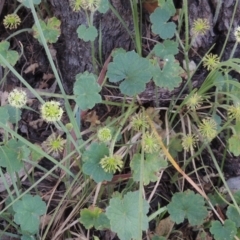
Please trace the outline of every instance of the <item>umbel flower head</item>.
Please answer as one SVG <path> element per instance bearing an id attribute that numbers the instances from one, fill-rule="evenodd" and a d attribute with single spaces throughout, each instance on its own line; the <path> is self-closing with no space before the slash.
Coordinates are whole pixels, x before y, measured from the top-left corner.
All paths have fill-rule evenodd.
<path id="1" fill-rule="evenodd" d="M 100 128 L 98 131 L 97 135 L 100 142 L 108 142 L 112 139 L 112 135 L 111 130 L 107 127 L 102 127 L 104 128 Z"/>
<path id="2" fill-rule="evenodd" d="M 123 166 L 123 162 L 121 157 L 117 155 L 112 155 L 114 156 L 105 156 L 105 157 L 101 159 L 100 163 L 101 167 L 105 170 L 103 171 L 114 174 L 117 170 L 120 171 Z"/>
<path id="3" fill-rule="evenodd" d="M 193 25 L 191 30 L 193 35 L 196 36 L 201 35 L 205 35 L 210 28 L 209 21 L 207 19 L 203 18 L 199 18 L 195 20 L 194 19 Z"/>
<path id="4" fill-rule="evenodd" d="M 81 8 L 82 0 L 69 0 L 70 5 L 72 9 L 72 10 L 76 12 L 81 10 Z"/>
<path id="5" fill-rule="evenodd" d="M 17 108 L 22 108 L 25 104 L 26 106 L 27 100 L 27 95 L 25 91 L 17 89 L 15 89 L 9 93 L 8 97 L 8 101 L 10 105 Z"/>
<path id="6" fill-rule="evenodd" d="M 235 29 L 234 34 L 235 37 L 237 42 L 240 43 L 240 26 L 239 26 Z"/>
<path id="7" fill-rule="evenodd" d="M 47 101 L 49 102 L 45 102 L 41 107 L 41 115 L 44 120 L 48 122 L 55 122 L 61 120 L 62 114 L 63 114 L 63 110 L 59 102 L 55 101 Z"/>
<path id="8" fill-rule="evenodd" d="M 43 149 L 49 154 L 56 158 L 61 154 L 64 149 L 64 148 L 66 141 L 65 139 L 61 138 L 61 136 L 56 134 L 57 133 L 52 133 L 42 144 Z"/>
<path id="9" fill-rule="evenodd" d="M 182 145 L 184 149 L 184 150 L 188 151 L 192 148 L 195 148 L 196 146 L 196 144 L 198 140 L 197 136 L 196 136 L 193 134 L 186 134 L 188 135 L 184 135 L 182 139 Z"/>
<path id="10" fill-rule="evenodd" d="M 11 29 L 15 29 L 20 25 L 21 21 L 20 17 L 16 14 L 9 14 L 5 16 L 3 22 L 4 25 L 6 29 L 7 29 L 7 28 L 11 30 Z"/>
<path id="11" fill-rule="evenodd" d="M 235 103 L 235 104 L 229 107 L 228 110 L 228 116 L 233 119 L 236 119 L 236 121 L 240 121 L 240 103 Z"/>
<path id="12" fill-rule="evenodd" d="M 74 10 L 72 11 L 80 11 L 81 9 L 81 8 L 85 10 L 88 10 L 94 12 L 100 5 L 100 0 L 69 0 L 71 8 Z"/>
<path id="13" fill-rule="evenodd" d="M 134 130 L 137 131 L 141 130 L 144 127 L 146 129 L 150 128 L 149 127 L 149 123 L 148 125 L 147 119 L 144 113 L 143 112 L 139 112 L 139 113 L 134 115 L 134 116 L 131 117 L 131 125 Z"/>
<path id="14" fill-rule="evenodd" d="M 201 95 L 200 96 L 197 92 L 192 95 L 188 96 L 187 95 L 186 101 L 185 103 L 188 108 L 192 110 L 195 110 L 199 108 L 202 104 L 203 99 Z"/>
<path id="15" fill-rule="evenodd" d="M 147 153 L 154 153 L 158 151 L 159 151 L 160 148 L 157 140 L 153 133 L 146 132 L 143 136 L 142 138 L 142 142 L 143 150 Z"/>
<path id="16" fill-rule="evenodd" d="M 211 118 L 206 118 L 202 120 L 202 124 L 201 122 L 199 126 L 198 126 L 200 134 L 201 134 L 203 138 L 207 140 L 207 142 L 211 142 L 213 138 L 215 138 L 217 135 L 217 124 L 215 120 Z"/>
<path id="17" fill-rule="evenodd" d="M 92 11 L 92 12 L 96 10 L 100 5 L 100 0 L 82 0 L 82 8 L 86 10 Z"/>
<path id="18" fill-rule="evenodd" d="M 203 65 L 206 69 L 207 67 L 207 70 L 211 71 L 211 70 L 215 69 L 220 62 L 220 57 L 219 59 L 218 55 L 210 53 L 210 54 L 205 55 L 203 58 Z"/>

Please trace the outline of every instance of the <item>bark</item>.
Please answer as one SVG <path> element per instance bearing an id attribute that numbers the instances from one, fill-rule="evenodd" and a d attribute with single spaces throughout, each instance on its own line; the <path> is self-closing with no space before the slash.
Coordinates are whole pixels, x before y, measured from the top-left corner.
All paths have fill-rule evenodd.
<path id="1" fill-rule="evenodd" d="M 61 27 L 62 33 L 60 39 L 60 49 L 58 49 L 58 56 L 60 68 L 62 72 L 63 79 L 71 89 L 74 82 L 76 74 L 87 70 L 91 72 L 93 69 L 91 54 L 91 48 L 90 44 L 78 39 L 76 31 L 77 27 L 81 24 L 87 24 L 85 13 L 81 12 L 77 13 L 73 12 L 66 0 L 51 0 L 52 8 L 54 15 L 61 19 L 62 23 Z M 222 1 L 214 0 L 188 0 L 189 20 L 189 28 L 191 29 L 194 20 L 198 18 L 204 18 L 208 19 L 210 26 L 208 33 L 195 39 L 193 43 L 193 48 L 190 52 L 190 59 L 195 61 L 197 65 L 206 52 L 215 44 L 215 46 L 211 52 L 220 54 L 228 29 L 229 29 L 234 7 L 236 1 L 232 0 L 226 0 Z M 131 38 L 117 17 L 110 10 L 105 14 L 96 13 L 94 17 L 94 24 L 102 35 L 102 45 L 100 48 L 102 57 L 101 61 L 104 62 L 114 48 L 122 47 L 128 51 L 134 49 L 134 44 Z M 149 83 L 145 91 L 140 96 L 147 101 L 158 100 L 155 98 L 162 99 L 168 99 L 180 92 L 184 84 L 184 80 L 181 86 L 170 92 L 163 89 L 158 89 L 156 96 L 153 83 Z M 111 4 L 119 13 L 130 30 L 133 31 L 133 23 L 130 2 L 125 0 L 111 0 Z M 223 55 L 223 59 L 227 59 L 235 42 L 235 38 L 233 34 L 234 28 L 238 25 L 240 16 L 240 3 L 239 1 L 230 36 L 227 43 L 226 50 Z M 207 73 L 203 68 L 193 77 L 193 86 L 197 87 L 201 85 Z M 95 44 L 96 53 L 99 52 L 98 40 Z M 184 57 L 180 54 L 178 57 L 181 65 Z M 239 56 L 239 49 L 237 49 L 235 56 Z M 181 37 L 184 41 L 184 29 Z M 192 33 L 190 31 L 190 38 Z M 97 54 L 96 57 L 101 56 Z"/>
<path id="2" fill-rule="evenodd" d="M 79 25 L 83 24 L 87 25 L 87 20 L 84 12 L 73 12 L 67 0 L 51 0 L 52 8 L 55 16 L 61 19 L 61 29 L 62 33 L 60 39 L 61 44 L 58 50 L 58 56 L 60 68 L 62 71 L 62 75 L 65 82 L 67 82 L 71 89 L 75 79 L 76 74 L 86 71 L 93 72 L 93 66 L 91 54 L 91 43 L 82 41 L 78 37 L 76 31 Z M 102 35 L 102 45 L 99 49 L 98 41 L 95 41 L 95 48 L 98 58 L 100 55 L 102 59 L 97 59 L 104 63 L 104 62 L 113 49 L 122 47 L 128 51 L 134 48 L 134 46 L 131 38 L 116 16 L 110 10 L 105 14 L 96 13 L 94 17 L 94 25 Z M 131 11 L 130 2 L 125 0 L 112 0 L 111 3 L 113 7 L 117 10 L 129 29 L 133 31 L 133 24 L 131 16 Z M 98 54 L 100 50 L 102 54 Z"/>

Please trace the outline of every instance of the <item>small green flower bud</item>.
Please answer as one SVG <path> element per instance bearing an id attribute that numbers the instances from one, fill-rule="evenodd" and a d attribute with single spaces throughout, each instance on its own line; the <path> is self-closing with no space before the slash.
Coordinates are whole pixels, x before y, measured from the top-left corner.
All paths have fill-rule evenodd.
<path id="1" fill-rule="evenodd" d="M 73 124 L 71 123 L 67 123 L 65 126 L 68 131 L 70 132 L 73 128 Z"/>

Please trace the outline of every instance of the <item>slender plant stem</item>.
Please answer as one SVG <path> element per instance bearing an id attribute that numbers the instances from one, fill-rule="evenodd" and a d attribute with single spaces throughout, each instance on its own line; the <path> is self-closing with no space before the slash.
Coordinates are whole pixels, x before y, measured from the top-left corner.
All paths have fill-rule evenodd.
<path id="1" fill-rule="evenodd" d="M 45 50 L 53 72 L 55 76 L 59 87 L 61 92 L 63 95 L 65 107 L 69 118 L 70 118 L 70 122 L 73 124 L 77 138 L 77 139 L 81 139 L 80 129 L 79 128 L 76 122 L 72 112 L 71 107 L 65 93 L 63 86 L 56 68 L 54 63 L 50 52 L 47 45 L 46 40 L 45 38 L 39 22 L 34 6 L 32 1 L 28 0 L 29 3 L 31 8 L 32 14 L 34 18 L 35 23 L 40 35 L 41 41 L 43 45 Z"/>

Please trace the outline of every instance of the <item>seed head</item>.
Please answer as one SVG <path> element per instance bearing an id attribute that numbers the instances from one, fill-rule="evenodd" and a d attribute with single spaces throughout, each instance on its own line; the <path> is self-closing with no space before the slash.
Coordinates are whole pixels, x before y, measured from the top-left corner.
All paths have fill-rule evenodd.
<path id="1" fill-rule="evenodd" d="M 41 107 L 41 114 L 43 119 L 48 122 L 55 122 L 61 120 L 62 114 L 63 114 L 63 110 L 59 102 L 55 101 L 47 101 L 49 102 L 45 102 Z"/>
<path id="2" fill-rule="evenodd" d="M 26 106 L 27 100 L 27 95 L 25 91 L 17 89 L 15 89 L 9 93 L 8 97 L 8 101 L 10 105 L 17 108 L 22 108 L 25 104 Z"/>
<path id="3" fill-rule="evenodd" d="M 209 22 L 208 20 L 204 18 L 202 19 L 203 18 L 199 18 L 195 20 L 194 20 L 193 24 L 192 29 L 191 28 L 192 33 L 195 37 L 199 35 L 205 35 L 210 28 Z"/>
<path id="4" fill-rule="evenodd" d="M 236 119 L 236 121 L 240 121 L 240 103 L 237 103 L 231 106 L 229 106 L 228 111 L 228 116 L 233 119 Z"/>
<path id="5" fill-rule="evenodd" d="M 97 135 L 100 142 L 108 142 L 112 139 L 112 135 L 111 131 L 108 127 L 104 127 L 100 129 L 99 128 Z"/>
<path id="6" fill-rule="evenodd" d="M 61 154 L 64 149 L 64 148 L 66 141 L 65 139 L 61 138 L 62 137 L 56 134 L 57 133 L 52 133 L 42 144 L 43 149 L 49 154 L 53 156 L 54 157 L 59 157 L 60 153 Z"/>
<path id="7" fill-rule="evenodd" d="M 187 95 L 186 103 L 185 103 L 189 109 L 194 110 L 195 110 L 201 107 L 203 99 L 201 95 L 200 96 L 197 92 L 192 95 L 188 96 Z"/>
<path id="8" fill-rule="evenodd" d="M 199 131 L 203 138 L 207 140 L 207 142 L 211 142 L 217 135 L 217 124 L 215 120 L 211 118 L 205 118 L 207 119 L 203 119 L 202 122 L 198 127 L 199 127 Z"/>
<path id="9" fill-rule="evenodd" d="M 105 157 L 101 159 L 100 163 L 101 167 L 105 170 L 103 171 L 114 174 L 117 170 L 120 171 L 123 166 L 123 162 L 120 156 L 116 155 L 112 156 L 105 156 Z"/>
<path id="10" fill-rule="evenodd" d="M 219 59 L 218 55 L 210 53 L 210 54 L 205 55 L 203 58 L 203 65 L 206 69 L 207 67 L 207 70 L 211 71 L 211 70 L 215 69 L 220 62 L 220 57 Z"/>
<path id="11" fill-rule="evenodd" d="M 237 42 L 240 43 L 240 26 L 239 26 L 235 29 L 234 34 L 235 37 Z"/>
<path id="12" fill-rule="evenodd" d="M 100 5 L 100 0 L 69 0 L 71 8 L 74 10 L 72 11 L 77 11 L 75 12 L 82 10 L 80 9 L 88 10 L 92 12 L 94 12 Z"/>
<path id="13" fill-rule="evenodd" d="M 92 12 L 94 12 L 100 5 L 100 0 L 82 0 L 82 8 L 86 10 L 88 10 Z"/>
<path id="14" fill-rule="evenodd" d="M 153 133 L 146 132 L 143 136 L 142 141 L 143 150 L 147 153 L 154 153 L 158 151 L 159 151 L 160 148 L 157 140 Z"/>
<path id="15" fill-rule="evenodd" d="M 142 112 L 138 112 L 140 113 L 133 115 L 135 116 L 132 116 L 131 120 L 131 124 L 132 128 L 136 131 L 142 130 L 143 126 L 146 129 L 150 128 L 149 127 L 149 123 L 148 125 L 147 119 L 144 113 Z"/>
<path id="16" fill-rule="evenodd" d="M 4 25 L 6 29 L 9 28 L 10 30 L 15 29 L 20 25 L 21 21 L 20 17 L 16 14 L 9 14 L 5 16 L 3 22 Z"/>
<path id="17" fill-rule="evenodd" d="M 196 136 L 193 134 L 189 134 L 185 135 L 182 139 L 182 145 L 185 150 L 188 151 L 192 148 L 195 148 L 196 146 L 196 144 L 198 140 L 197 136 Z"/>

